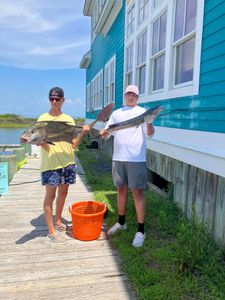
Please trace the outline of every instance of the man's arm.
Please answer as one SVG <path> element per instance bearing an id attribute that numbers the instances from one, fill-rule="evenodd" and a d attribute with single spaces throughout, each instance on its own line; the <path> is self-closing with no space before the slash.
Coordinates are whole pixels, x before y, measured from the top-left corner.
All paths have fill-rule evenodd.
<path id="1" fill-rule="evenodd" d="M 84 124 L 83 129 L 81 133 L 78 137 L 79 138 L 74 138 L 72 141 L 72 147 L 75 149 L 82 141 L 84 136 L 90 131 L 90 127 L 86 125 L 85 126 Z"/>
<path id="2" fill-rule="evenodd" d="M 101 129 L 99 133 L 103 139 L 108 139 L 110 136 L 110 134 L 107 129 L 108 129 L 108 127 L 114 123 L 113 118 L 113 114 L 112 114 L 109 119 L 107 123 L 106 124 L 105 128 Z"/>

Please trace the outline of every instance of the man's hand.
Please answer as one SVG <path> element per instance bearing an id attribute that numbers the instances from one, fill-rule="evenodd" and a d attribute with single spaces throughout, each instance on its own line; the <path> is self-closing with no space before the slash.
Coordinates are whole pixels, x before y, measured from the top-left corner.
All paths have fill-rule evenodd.
<path id="1" fill-rule="evenodd" d="M 48 144 L 44 141 L 41 141 L 36 144 L 38 146 L 46 146 Z"/>
<path id="2" fill-rule="evenodd" d="M 90 127 L 88 125 L 84 125 L 83 127 L 82 125 L 83 129 L 81 133 L 82 136 L 85 136 L 89 131 L 90 133 Z"/>
<path id="3" fill-rule="evenodd" d="M 49 148 L 49 143 L 48 145 L 45 141 L 41 141 L 35 145 L 40 146 L 44 149 L 44 150 L 49 151 L 50 147 Z"/>
<path id="4" fill-rule="evenodd" d="M 153 136 L 155 131 L 153 126 L 151 125 L 153 124 L 146 123 L 147 132 L 147 136 L 152 137 Z"/>
<path id="5" fill-rule="evenodd" d="M 101 129 L 99 133 L 101 137 L 101 138 L 106 139 L 108 138 L 109 134 L 108 130 L 106 129 L 102 129 L 102 131 Z"/>

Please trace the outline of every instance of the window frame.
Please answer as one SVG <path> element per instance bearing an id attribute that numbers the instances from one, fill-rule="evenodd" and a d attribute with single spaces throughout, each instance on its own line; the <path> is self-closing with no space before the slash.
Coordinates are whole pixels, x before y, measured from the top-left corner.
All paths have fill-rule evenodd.
<path id="1" fill-rule="evenodd" d="M 201 57 L 202 35 L 204 12 L 204 0 L 197 0 L 197 5 L 195 43 L 194 72 L 193 77 L 193 81 L 186 84 L 186 83 L 174 86 L 173 82 L 174 76 L 174 70 L 175 66 L 174 61 L 173 40 L 175 27 L 175 0 L 164 0 L 154 9 L 153 5 L 149 5 L 149 16 L 139 27 L 136 23 L 134 34 L 129 39 L 125 39 L 124 52 L 124 62 L 126 62 L 126 49 L 133 41 L 134 45 L 134 65 L 136 65 L 135 59 L 137 55 L 136 42 L 137 38 L 146 26 L 148 29 L 147 40 L 147 44 L 146 81 L 146 92 L 144 95 L 140 95 L 139 102 L 144 103 L 151 101 L 156 101 L 183 97 L 196 95 L 199 93 L 200 71 Z M 151 23 L 167 10 L 166 46 L 166 49 L 164 77 L 164 89 L 162 90 L 152 91 L 152 87 L 151 85 L 153 65 L 151 59 L 151 52 L 152 47 L 151 38 Z M 137 24 L 138 8 L 138 0 L 130 2 L 126 7 L 125 22 L 125 32 L 127 27 L 127 12 L 131 6 L 135 4 L 135 10 L 136 22 Z M 124 67 L 124 89 L 126 85 L 126 70 Z M 135 66 L 133 75 L 134 81 L 136 78 L 136 68 Z M 126 31 L 125 33 L 127 37 Z"/>
<path id="2" fill-rule="evenodd" d="M 115 96 L 116 86 L 115 88 L 116 82 L 116 55 L 114 55 L 107 63 L 104 67 L 104 107 L 109 104 L 111 103 L 115 103 Z M 114 64 L 114 70 L 113 74 L 114 74 L 113 78 L 111 78 L 111 65 Z M 113 99 L 112 99 L 111 90 L 113 84 Z M 106 76 L 108 76 L 108 80 L 106 82 Z M 107 88 L 107 92 L 106 90 Z M 107 99 L 106 97 L 107 95 Z M 110 100 L 111 98 L 112 100 Z"/>
<path id="3" fill-rule="evenodd" d="M 133 18 L 131 22 L 130 23 L 126 23 L 126 38 L 128 39 L 132 37 L 135 31 L 136 13 L 136 5 L 135 0 L 134 3 L 133 1 L 131 5 L 130 3 L 129 9 L 128 9 L 126 14 L 127 18 L 126 17 L 127 21 L 129 18 L 129 14 L 133 9 Z M 130 33 L 129 30 L 130 26 L 131 26 L 132 23 L 133 25 L 133 32 Z"/>
<path id="4" fill-rule="evenodd" d="M 91 108 L 91 82 L 89 82 L 86 86 L 86 111 L 90 112 Z"/>
<path id="5" fill-rule="evenodd" d="M 154 75 L 156 60 L 163 56 L 164 55 L 166 59 L 166 33 L 165 36 L 165 45 L 164 49 L 160 50 L 153 54 L 152 50 L 153 46 L 153 42 L 152 44 L 153 38 L 153 29 L 154 23 L 158 21 L 159 19 L 159 34 L 157 43 L 158 43 L 159 46 L 160 34 L 160 29 L 161 22 L 160 20 L 163 15 L 166 14 L 166 30 L 167 32 L 167 28 L 168 14 L 167 9 L 165 9 L 161 11 L 160 15 L 153 19 L 151 25 L 151 38 L 152 36 L 151 43 L 151 47 L 150 52 L 151 56 L 150 61 L 151 59 L 151 73 L 150 84 L 149 89 L 150 87 L 150 93 L 155 94 L 153 93 L 158 93 L 164 91 L 165 85 L 165 61 L 164 64 L 164 84 L 163 88 L 157 89 L 154 90 Z"/>
<path id="6" fill-rule="evenodd" d="M 147 69 L 147 56 L 148 38 L 148 28 L 145 28 L 139 35 L 136 39 L 136 56 L 135 58 L 136 62 L 135 66 L 136 72 L 135 71 L 136 77 L 136 83 L 139 88 L 140 94 L 140 96 L 145 95 L 146 91 L 146 87 Z M 138 54 L 139 40 L 145 33 L 146 35 L 146 55 L 145 60 L 139 63 L 138 62 Z M 140 89 L 139 83 L 140 69 L 144 68 L 142 67 L 145 67 L 145 77 L 144 88 L 144 92 L 142 93 Z M 143 47 L 143 45 L 141 46 Z M 142 49 L 143 52 L 143 48 Z"/>
<path id="7" fill-rule="evenodd" d="M 186 6 L 187 0 L 182 0 L 185 1 L 185 11 L 184 13 L 185 17 L 183 23 L 183 36 L 177 40 L 175 42 L 174 39 L 175 34 L 176 18 L 176 4 L 178 0 L 175 0 L 174 3 L 174 9 L 173 14 L 174 12 L 173 21 L 173 30 L 172 37 L 173 57 L 173 63 L 174 61 L 172 73 L 173 75 L 172 84 L 173 88 L 177 88 L 182 87 L 180 88 L 187 86 L 191 84 L 193 84 L 194 76 L 194 68 L 195 66 L 193 62 L 193 78 L 191 81 L 187 81 L 179 84 L 176 84 L 176 67 L 177 49 L 178 47 L 183 44 L 189 40 L 192 40 L 190 39 L 195 38 L 195 49 L 196 47 L 196 41 L 197 21 L 197 12 L 196 15 L 196 25 L 195 29 L 185 35 L 186 14 Z M 198 10 L 198 6 L 197 4 L 197 8 Z"/>
<path id="8" fill-rule="evenodd" d="M 91 97 L 92 109 L 97 110 L 102 109 L 103 99 L 103 69 L 101 69 L 95 76 L 91 81 Z"/>
<path id="9" fill-rule="evenodd" d="M 131 42 L 126 48 L 125 50 L 126 54 L 125 69 L 124 67 L 125 71 L 125 84 L 126 86 L 133 83 L 134 81 L 134 42 Z M 127 53 L 129 48 L 131 48 L 132 46 L 133 50 L 132 48 L 132 53 L 131 62 L 132 66 L 129 70 L 127 69 L 128 55 Z M 131 75 L 131 82 L 128 83 L 127 79 L 129 75 L 130 77 Z"/>

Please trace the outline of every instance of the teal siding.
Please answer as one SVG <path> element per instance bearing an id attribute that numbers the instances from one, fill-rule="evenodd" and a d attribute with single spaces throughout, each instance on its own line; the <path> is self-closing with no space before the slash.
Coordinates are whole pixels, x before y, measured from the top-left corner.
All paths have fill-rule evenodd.
<path id="1" fill-rule="evenodd" d="M 200 73 L 200 79 L 199 94 L 195 96 L 177 98 L 145 103 L 141 105 L 148 108 L 161 104 L 164 108 L 163 115 L 156 120 L 154 124 L 158 126 L 205 131 L 225 133 L 225 0 L 206 0 L 205 5 L 202 42 L 202 47 Z M 92 46 L 92 62 L 87 71 L 87 84 L 107 62 L 116 52 L 116 109 L 122 105 L 123 93 L 124 42 L 124 22 L 125 4 L 108 34 L 107 37 L 97 36 Z M 87 118 L 93 118 L 93 115 L 87 113 Z"/>
<path id="2" fill-rule="evenodd" d="M 203 31 L 201 60 L 200 79 L 199 95 L 159 101 L 152 103 L 147 103 L 143 106 L 150 107 L 160 104 L 165 108 L 165 115 L 155 121 L 155 125 L 160 126 L 186 129 L 225 133 L 225 1 L 221 0 L 214 1 L 212 0 L 206 0 L 205 5 Z M 179 111 L 173 111 L 177 109 Z"/>
<path id="3" fill-rule="evenodd" d="M 124 4 L 120 12 L 112 26 L 106 36 L 97 35 L 93 43 L 91 48 L 92 54 L 92 61 L 86 72 L 86 83 L 88 84 L 95 76 L 107 63 L 115 54 L 116 58 L 115 91 L 115 107 L 117 108 L 122 106 L 123 92 L 123 87 L 124 49 L 124 37 L 125 7 L 125 0 Z M 92 114 L 87 112 L 86 115 L 87 118 L 95 118 Z M 104 97 L 104 90 L 103 92 L 103 99 Z"/>

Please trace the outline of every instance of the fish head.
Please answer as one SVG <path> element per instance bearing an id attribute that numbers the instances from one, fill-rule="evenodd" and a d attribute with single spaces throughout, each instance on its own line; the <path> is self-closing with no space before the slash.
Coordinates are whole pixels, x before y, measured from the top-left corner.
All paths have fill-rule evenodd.
<path id="1" fill-rule="evenodd" d="M 20 142 L 23 144 L 37 144 L 43 141 L 44 141 L 46 133 L 46 128 L 45 130 L 46 124 L 47 123 L 39 123 L 37 122 L 30 127 L 26 129 L 23 133 L 20 138 Z"/>

